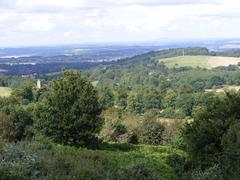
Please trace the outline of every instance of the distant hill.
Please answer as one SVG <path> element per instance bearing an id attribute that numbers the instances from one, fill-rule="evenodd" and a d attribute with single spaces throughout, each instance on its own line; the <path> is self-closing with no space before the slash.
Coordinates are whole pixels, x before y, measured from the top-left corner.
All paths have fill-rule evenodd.
<path id="1" fill-rule="evenodd" d="M 111 51 L 107 51 L 103 53 L 95 52 L 89 56 L 83 55 L 65 56 L 67 55 L 44 57 L 46 56 L 42 56 L 11 58 L 0 58 L 0 75 L 6 75 L 29 76 L 42 75 L 57 72 L 59 72 L 63 69 L 81 69 L 81 70 L 98 67 L 107 67 L 111 66 L 113 67 L 124 66 L 126 65 L 129 69 L 129 66 L 138 65 L 147 65 L 157 63 L 159 60 L 164 59 L 162 62 L 166 62 L 168 67 L 172 67 L 176 65 L 179 67 L 185 66 L 210 68 L 220 66 L 227 66 L 230 64 L 237 64 L 239 60 L 234 58 L 228 58 L 230 57 L 239 57 L 239 51 L 235 51 L 217 52 L 210 51 L 206 48 L 198 47 L 184 48 L 168 49 L 157 51 L 145 52 L 147 51 L 141 48 L 135 47 L 135 52 L 139 52 L 134 55 L 130 53 L 125 49 L 115 49 L 114 53 Z M 126 58 L 126 54 L 130 56 Z M 221 58 L 226 56 L 227 58 Z"/>

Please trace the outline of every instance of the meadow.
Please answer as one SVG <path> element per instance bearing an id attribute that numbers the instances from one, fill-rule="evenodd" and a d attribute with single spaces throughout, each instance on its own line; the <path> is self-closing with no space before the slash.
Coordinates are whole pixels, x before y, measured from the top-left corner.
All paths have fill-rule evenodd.
<path id="1" fill-rule="evenodd" d="M 158 61 L 163 62 L 170 68 L 175 67 L 184 67 L 186 66 L 195 68 L 198 67 L 211 69 L 212 68 L 220 66 L 237 65 L 240 60 L 240 58 L 227 57 L 213 56 L 179 56 L 177 57 L 161 59 Z"/>
<path id="2" fill-rule="evenodd" d="M 239 91 L 240 90 L 240 86 L 228 85 L 226 85 L 221 88 L 211 89 L 207 89 L 204 91 L 209 92 L 214 92 L 221 93 L 221 92 L 234 90 Z"/>

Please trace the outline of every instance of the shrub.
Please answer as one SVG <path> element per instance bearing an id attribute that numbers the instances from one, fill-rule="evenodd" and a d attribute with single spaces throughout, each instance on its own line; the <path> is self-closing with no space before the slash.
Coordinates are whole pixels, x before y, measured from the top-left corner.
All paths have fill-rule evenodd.
<path id="1" fill-rule="evenodd" d="M 4 150 L 0 156 L 0 179 L 29 179 L 40 178 L 40 176 L 43 176 L 43 171 L 41 170 L 39 165 L 40 161 L 40 155 L 38 150 L 41 149 L 41 145 L 35 143 L 31 144 L 20 142 L 19 143 L 13 144 L 7 144 L 4 146 Z"/>
<path id="2" fill-rule="evenodd" d="M 148 168 L 143 164 L 145 163 L 134 163 L 134 164 L 127 166 L 124 169 L 123 167 L 121 178 L 119 179 L 126 180 L 124 179 L 135 180 L 160 180 L 161 178 L 155 175 L 153 171 L 149 168 Z"/>
<path id="3" fill-rule="evenodd" d="M 163 144 L 165 145 L 169 145 L 175 148 L 177 148 L 184 149 L 186 145 L 183 139 L 182 135 L 181 130 L 185 122 L 185 120 L 182 120 L 172 119 L 165 122 L 162 122 L 163 126 L 164 124 L 163 140 Z"/>
<path id="4" fill-rule="evenodd" d="M 125 126 L 119 123 L 118 123 L 113 126 L 114 130 L 112 134 L 111 135 L 111 139 L 114 141 L 116 141 L 120 135 L 123 135 L 127 133 L 127 130 Z"/>
<path id="5" fill-rule="evenodd" d="M 0 113 L 0 136 L 4 139 L 8 141 L 19 141 L 25 138 L 29 135 L 30 131 L 29 132 L 30 127 L 32 124 L 33 123 L 32 118 L 30 113 L 22 107 L 18 105 L 12 106 L 14 105 L 10 105 L 3 108 L 2 113 Z"/>
<path id="6" fill-rule="evenodd" d="M 160 123 L 156 121 L 152 120 L 147 121 L 146 119 L 138 130 L 139 141 L 140 143 L 147 144 L 158 145 L 162 143 L 162 137 L 164 129 L 164 126 Z"/>
<path id="7" fill-rule="evenodd" d="M 206 169 L 207 170 L 201 171 L 203 170 L 194 170 L 191 174 L 191 178 L 189 179 L 194 180 L 222 180 L 224 179 L 222 175 L 221 168 L 220 169 L 219 165 L 215 165 L 211 167 Z"/>
<path id="8" fill-rule="evenodd" d="M 67 145 L 78 146 L 87 146 L 91 145 L 96 142 L 96 134 L 99 133 L 103 121 L 100 117 L 101 109 L 98 100 L 97 92 L 89 81 L 81 77 L 79 73 L 75 72 L 65 71 L 63 77 L 53 81 L 49 86 L 46 94 L 43 101 L 39 103 L 36 109 L 36 117 L 37 126 L 41 131 L 45 135 L 53 139 L 54 142 Z"/>
<path id="9" fill-rule="evenodd" d="M 168 157 L 166 162 L 167 162 L 168 165 L 172 167 L 175 173 L 175 174 L 178 178 L 182 177 L 185 171 L 186 158 L 178 155 L 176 154 L 174 154 Z"/>

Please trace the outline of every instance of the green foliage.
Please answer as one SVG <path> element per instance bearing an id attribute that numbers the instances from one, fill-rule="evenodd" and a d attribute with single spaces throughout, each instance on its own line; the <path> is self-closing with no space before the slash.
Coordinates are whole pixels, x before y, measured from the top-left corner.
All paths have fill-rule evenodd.
<path id="1" fill-rule="evenodd" d="M 55 142 L 67 145 L 81 146 L 88 145 L 92 145 L 94 142 L 96 133 L 99 132 L 102 124 L 102 120 L 99 116 L 101 112 L 101 109 L 99 104 L 96 90 L 93 87 L 90 82 L 80 76 L 80 74 L 75 72 L 65 71 L 63 77 L 53 81 L 49 86 L 47 93 L 43 101 L 39 103 L 35 113 L 37 126 L 45 135 L 52 138 Z"/>
<path id="2" fill-rule="evenodd" d="M 39 168 L 40 158 L 39 148 L 41 148 L 42 147 L 37 144 L 33 143 L 33 144 L 24 143 L 20 142 L 21 143 L 11 144 L 6 144 L 4 147 L 4 151 L 0 155 L 0 179 L 26 179 L 30 178 L 32 179 L 36 178 L 40 178 L 42 177 L 44 172 L 42 172 L 40 166 Z"/>
<path id="3" fill-rule="evenodd" d="M 172 167 L 174 171 L 177 178 L 177 179 L 181 179 L 179 178 L 183 177 L 184 174 L 186 170 L 185 167 L 186 169 L 185 165 L 186 167 L 186 157 L 178 155 L 179 154 L 172 154 L 172 155 L 168 157 L 166 162 L 167 162 L 168 165 Z"/>
<path id="4" fill-rule="evenodd" d="M 52 144 L 50 147 L 47 143 L 38 142 L 21 142 L 17 143 L 4 145 L 4 151 L 0 155 L 0 179 L 72 179 L 73 177 L 77 179 L 92 179 L 90 180 L 118 179 L 123 180 L 127 178 L 136 179 L 160 179 L 173 180 L 175 177 L 171 168 L 166 163 L 167 158 L 173 154 L 177 154 L 181 156 L 185 156 L 183 152 L 168 147 L 154 146 L 135 146 L 127 144 L 108 144 L 103 146 L 101 150 L 89 150 L 85 148 L 77 148 Z"/>
<path id="5" fill-rule="evenodd" d="M 184 112 L 186 116 L 191 116 L 192 112 L 192 109 L 194 104 L 194 100 L 192 94 L 181 94 L 176 100 L 175 104 L 176 108 L 183 110 L 183 112 Z"/>
<path id="6" fill-rule="evenodd" d="M 154 174 L 154 171 L 153 171 L 147 167 L 142 163 L 135 163 L 133 164 L 128 166 L 123 169 L 122 178 L 122 179 L 137 180 L 157 180 L 161 179 L 161 177 Z"/>
<path id="7" fill-rule="evenodd" d="M 240 116 L 239 111 L 240 113 L 240 93 L 232 92 L 228 92 L 222 97 L 216 97 L 207 104 L 206 108 L 200 108 L 196 114 L 195 112 L 195 118 L 193 122 L 186 125 L 184 132 L 184 138 L 188 146 L 188 149 L 192 158 L 195 162 L 203 167 L 207 167 L 211 166 L 220 161 L 221 155 L 223 153 L 222 138 L 227 132 L 230 126 L 234 121 L 238 120 Z"/>
<path id="8" fill-rule="evenodd" d="M 145 120 L 143 124 L 141 126 L 138 131 L 139 141 L 141 143 L 146 144 L 150 144 L 157 145 L 162 144 L 163 137 L 162 137 L 164 129 L 164 126 L 160 123 L 156 121 L 152 120 Z"/>
<path id="9" fill-rule="evenodd" d="M 144 109 L 143 98 L 141 94 L 130 93 L 132 94 L 129 94 L 127 101 L 127 109 L 132 112 L 140 114 L 144 112 Z"/>
<path id="10" fill-rule="evenodd" d="M 171 89 L 167 91 L 164 97 L 163 104 L 165 108 L 173 108 L 174 110 L 175 106 L 175 102 L 177 97 L 177 94 Z"/>
<path id="11" fill-rule="evenodd" d="M 123 124 L 118 123 L 114 125 L 113 128 L 114 129 L 112 134 L 111 135 L 111 140 L 116 141 L 120 135 L 123 135 L 127 133 L 127 129 L 126 128 Z"/>
<path id="12" fill-rule="evenodd" d="M 126 87 L 122 86 L 121 86 L 117 88 L 116 95 L 116 103 L 120 108 L 125 109 L 127 106 L 128 90 Z"/>
<path id="13" fill-rule="evenodd" d="M 166 122 L 164 124 L 164 122 L 162 123 L 164 127 L 163 138 L 163 144 L 165 145 L 169 145 L 175 148 L 182 149 L 184 150 L 186 145 L 184 141 L 181 132 L 182 127 L 183 129 L 185 122 L 186 124 L 186 120 L 183 120 L 171 119 Z"/>
<path id="14" fill-rule="evenodd" d="M 161 103 L 162 99 L 161 94 L 161 92 L 154 88 L 146 88 L 144 93 L 143 100 L 145 108 L 145 112 L 146 110 L 155 109 L 160 109 L 162 104 Z"/>
<path id="15" fill-rule="evenodd" d="M 7 106 L 2 109 L 3 113 L 0 113 L 0 137 L 8 141 L 19 141 L 25 139 L 26 137 L 30 137 L 33 135 L 32 134 L 29 130 L 29 129 L 33 122 L 31 114 L 25 109 L 21 106 L 17 105 L 9 105 L 11 106 Z"/>
<path id="16" fill-rule="evenodd" d="M 190 178 L 188 179 L 195 180 L 224 180 L 221 170 L 222 169 L 218 166 L 220 165 L 212 165 L 214 166 L 210 167 L 203 171 L 198 169 L 193 171 L 191 174 Z"/>
<path id="17" fill-rule="evenodd" d="M 112 89 L 110 89 L 106 87 L 104 89 L 100 90 L 99 97 L 99 101 L 100 105 L 104 108 L 102 109 L 106 109 L 112 107 L 113 107 L 114 103 L 114 95 L 111 90 Z"/>
<path id="18" fill-rule="evenodd" d="M 222 140 L 223 150 L 222 165 L 224 172 L 225 178 L 227 179 L 231 179 L 235 180 L 239 179 L 240 175 L 240 165 L 239 167 L 240 161 L 240 122 L 237 123 L 232 125 L 231 125 L 226 134 L 224 135 Z"/>
<path id="19" fill-rule="evenodd" d="M 34 99 L 33 84 L 29 83 L 27 83 L 22 86 L 18 88 L 13 90 L 12 95 L 20 99 L 20 101 L 28 103 L 29 102 L 33 101 Z"/>

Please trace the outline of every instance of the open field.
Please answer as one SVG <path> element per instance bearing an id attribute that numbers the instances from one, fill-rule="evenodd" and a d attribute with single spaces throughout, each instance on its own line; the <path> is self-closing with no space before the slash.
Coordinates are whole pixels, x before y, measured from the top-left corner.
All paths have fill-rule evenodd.
<path id="1" fill-rule="evenodd" d="M 96 87 L 99 81 L 93 81 L 92 84 L 95 88 Z"/>
<path id="2" fill-rule="evenodd" d="M 10 96 L 11 92 L 12 92 L 11 88 L 5 87 L 0 87 L 0 97 L 5 97 Z"/>
<path id="3" fill-rule="evenodd" d="M 239 91 L 240 90 L 240 86 L 229 86 L 227 85 L 222 88 L 212 89 L 207 89 L 204 91 L 209 92 L 217 92 L 218 93 L 226 91 L 233 90 Z"/>
<path id="4" fill-rule="evenodd" d="M 182 67 L 186 66 L 193 67 L 210 68 L 208 69 L 220 66 L 237 65 L 239 61 L 240 63 L 240 58 L 227 57 L 211 56 L 180 56 L 176 57 L 163 59 L 158 60 L 161 62 L 164 62 L 169 68 L 176 67 Z"/>

